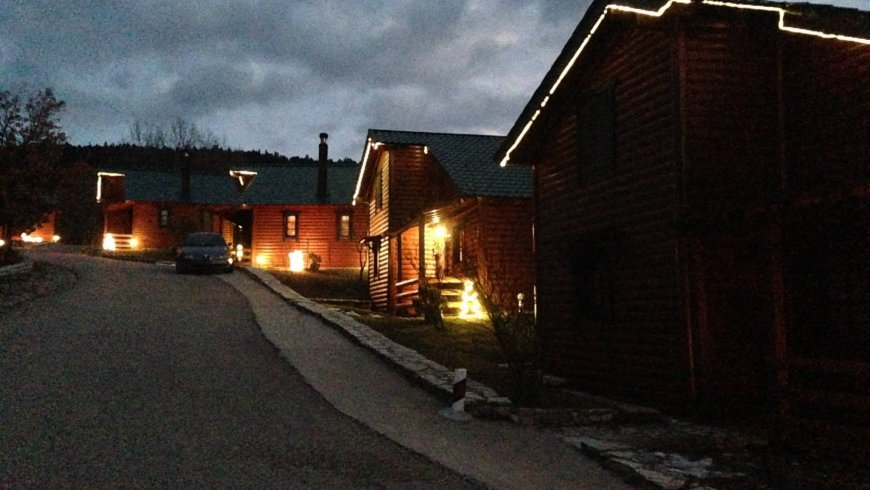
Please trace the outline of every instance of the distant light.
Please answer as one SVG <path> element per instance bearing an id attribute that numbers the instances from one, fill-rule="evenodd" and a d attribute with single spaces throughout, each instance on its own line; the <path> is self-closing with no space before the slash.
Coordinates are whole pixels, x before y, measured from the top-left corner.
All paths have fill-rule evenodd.
<path id="1" fill-rule="evenodd" d="M 53 235 L 52 240 L 53 243 L 57 243 L 60 242 L 61 238 L 59 235 Z"/>
<path id="2" fill-rule="evenodd" d="M 32 236 L 26 233 L 22 233 L 20 236 L 21 241 L 27 243 L 41 243 L 43 242 L 43 238 L 39 236 Z"/>
<path id="3" fill-rule="evenodd" d="M 304 254 L 302 250 L 297 250 L 292 252 L 288 253 L 289 261 L 289 268 L 291 272 L 300 272 L 304 271 Z"/>
<path id="4" fill-rule="evenodd" d="M 135 237 L 131 237 L 129 241 L 129 244 L 131 249 L 135 249 L 139 247 L 139 239 Z"/>
<path id="5" fill-rule="evenodd" d="M 106 233 L 104 236 L 102 246 L 103 250 L 110 251 L 116 251 L 116 243 L 114 238 L 111 233 Z"/>
<path id="6" fill-rule="evenodd" d="M 0 247 L 6 246 L 5 245 L 6 243 L 4 239 L 0 239 Z"/>
<path id="7" fill-rule="evenodd" d="M 236 252 L 235 252 L 237 260 L 240 261 L 243 259 L 244 255 L 244 248 L 242 244 L 237 244 L 236 248 Z"/>
<path id="8" fill-rule="evenodd" d="M 268 262 L 268 257 L 262 254 L 258 255 L 257 254 L 256 260 L 257 261 L 255 261 L 257 265 L 262 266 L 266 265 Z"/>

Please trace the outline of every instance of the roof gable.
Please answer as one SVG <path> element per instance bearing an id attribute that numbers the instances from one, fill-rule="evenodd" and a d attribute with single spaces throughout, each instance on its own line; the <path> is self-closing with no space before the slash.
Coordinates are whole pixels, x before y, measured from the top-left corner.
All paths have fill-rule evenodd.
<path id="1" fill-rule="evenodd" d="M 355 198 L 359 196 L 366 169 L 371 148 L 383 145 L 418 146 L 426 147 L 454 183 L 461 194 L 467 196 L 527 197 L 532 196 L 532 176 L 530 170 L 522 168 L 500 169 L 494 159 L 495 153 L 505 138 L 500 136 L 402 131 L 370 129 L 368 135 L 356 191 Z"/>
<path id="2" fill-rule="evenodd" d="M 735 9 L 769 13 L 777 21 L 779 30 L 791 33 L 866 45 L 870 45 L 870 12 L 824 5 L 802 4 L 789 4 L 761 1 L 676 0 L 594 0 L 574 32 L 536 90 L 495 155 L 503 168 L 511 160 L 511 156 L 534 126 L 543 112 L 548 111 L 548 103 L 577 63 L 583 63 L 582 54 L 608 16 L 614 14 L 631 14 L 655 18 L 664 16 L 675 6 L 695 4 L 712 8 Z"/>

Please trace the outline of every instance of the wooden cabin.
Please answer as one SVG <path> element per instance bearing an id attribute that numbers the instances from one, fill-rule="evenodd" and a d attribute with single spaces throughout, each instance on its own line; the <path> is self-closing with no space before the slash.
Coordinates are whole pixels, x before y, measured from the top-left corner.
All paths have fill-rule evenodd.
<path id="1" fill-rule="evenodd" d="M 500 169 L 493 157 L 504 138 L 492 136 L 377 130 L 369 130 L 354 198 L 354 204 L 368 212 L 369 227 L 365 241 L 369 251 L 369 274 L 370 296 L 374 308 L 399 312 L 413 311 L 413 301 L 418 298 L 420 284 L 438 287 L 449 302 L 445 313 L 461 312 L 461 294 L 467 280 L 473 281 L 474 293 L 487 295 L 503 307 L 517 307 L 517 293 L 531 299 L 533 290 L 531 173 L 527 168 Z"/>
<path id="2" fill-rule="evenodd" d="M 57 235 L 55 230 L 56 212 L 51 212 L 44 215 L 43 220 L 39 223 L 30 231 L 12 236 L 12 241 L 19 241 L 25 243 L 54 243 L 60 241 L 61 237 Z M 5 235 L 5 230 L 0 226 L 0 239 Z"/>
<path id="3" fill-rule="evenodd" d="M 326 268 L 359 268 L 366 257 L 358 243 L 367 234 L 368 213 L 349 204 L 359 170 L 357 165 L 336 164 L 326 165 L 324 156 L 319 164 L 249 167 L 234 169 L 223 175 L 126 170 L 99 172 L 98 201 L 103 203 L 105 230 L 117 248 L 168 248 L 178 245 L 183 237 L 191 231 L 220 231 L 235 251 L 242 246 L 242 262 L 264 267 L 290 268 L 290 254 L 300 251 L 307 268 L 314 254 L 320 258 L 320 266 Z"/>
<path id="4" fill-rule="evenodd" d="M 870 157 L 870 12 L 814 5 L 673 0 L 622 1 L 617 5 L 595 0 L 497 152 L 502 165 L 534 167 L 538 318 L 550 369 L 578 387 L 631 399 L 725 416 L 844 427 L 849 440 L 866 433 L 870 403 L 870 286 L 868 228 Z"/>

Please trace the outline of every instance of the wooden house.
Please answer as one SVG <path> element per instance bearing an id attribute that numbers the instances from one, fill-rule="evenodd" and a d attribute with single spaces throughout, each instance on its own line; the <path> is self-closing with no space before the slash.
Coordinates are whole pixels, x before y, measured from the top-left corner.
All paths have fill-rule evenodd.
<path id="1" fill-rule="evenodd" d="M 538 318 L 550 370 L 567 377 L 575 386 L 667 407 L 688 407 L 731 417 L 744 416 L 866 428 L 870 406 L 870 309 L 868 219 L 870 184 L 870 12 L 815 5 L 687 0 L 625 0 L 615 4 L 595 0 L 497 152 L 502 165 L 533 166 L 535 177 L 535 235 Z"/>
<path id="2" fill-rule="evenodd" d="M 301 255 L 304 267 L 308 266 L 313 253 L 320 258 L 320 266 L 327 268 L 361 267 L 359 241 L 366 235 L 368 215 L 349 204 L 358 172 L 358 165 L 326 164 L 325 135 L 321 136 L 321 162 L 311 165 L 267 166 L 238 168 L 221 175 L 133 170 L 101 171 L 99 175 L 97 198 L 103 205 L 107 245 L 117 248 L 168 248 L 178 245 L 183 237 L 191 231 L 220 231 L 235 252 L 240 246 L 242 262 L 265 267 L 290 267 L 291 254 Z"/>
<path id="3" fill-rule="evenodd" d="M 369 250 L 369 274 L 370 296 L 374 308 L 406 312 L 418 296 L 421 284 L 437 285 L 450 302 L 448 313 L 462 312 L 460 289 L 464 289 L 466 280 L 474 281 L 474 293 L 488 295 L 504 307 L 516 307 L 516 295 L 522 293 L 527 299 L 532 297 L 533 279 L 531 201 L 531 172 L 526 168 L 500 169 L 493 157 L 504 138 L 492 136 L 377 130 L 368 131 L 357 185 L 354 195 L 354 204 L 368 212 L 369 227 L 365 241 Z"/>

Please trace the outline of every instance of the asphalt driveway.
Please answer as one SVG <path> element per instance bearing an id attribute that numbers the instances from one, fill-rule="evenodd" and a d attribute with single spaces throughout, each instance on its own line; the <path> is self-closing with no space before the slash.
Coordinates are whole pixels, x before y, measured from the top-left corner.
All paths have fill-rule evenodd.
<path id="1" fill-rule="evenodd" d="M 0 318 L 0 487 L 193 487 L 464 488 L 476 485 L 385 438 L 336 411 L 291 368 L 260 333 L 245 298 L 216 276 L 177 276 L 171 267 L 105 260 L 73 254 L 34 252 L 33 257 L 69 267 L 78 275 L 78 283 L 71 289 L 25 304 Z"/>

